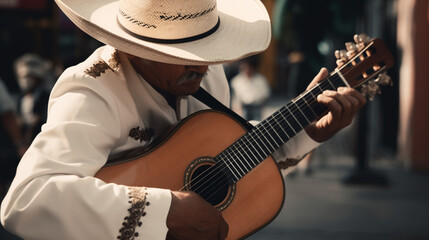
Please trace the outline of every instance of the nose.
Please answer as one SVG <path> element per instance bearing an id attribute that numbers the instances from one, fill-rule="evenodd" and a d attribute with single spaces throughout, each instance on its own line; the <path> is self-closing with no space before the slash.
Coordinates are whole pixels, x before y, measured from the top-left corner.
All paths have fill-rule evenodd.
<path id="1" fill-rule="evenodd" d="M 201 74 L 205 74 L 208 70 L 208 66 L 207 65 L 204 65 L 200 66 L 188 66 L 186 67 L 189 71 L 193 71 Z"/>

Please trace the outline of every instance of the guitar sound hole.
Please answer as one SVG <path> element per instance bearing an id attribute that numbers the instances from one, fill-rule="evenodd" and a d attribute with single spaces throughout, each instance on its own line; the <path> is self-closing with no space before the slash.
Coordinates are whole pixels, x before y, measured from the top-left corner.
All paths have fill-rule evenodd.
<path id="1" fill-rule="evenodd" d="M 213 166 L 213 163 L 208 164 L 207 162 L 204 164 L 200 165 L 194 169 L 190 178 L 190 190 L 195 192 L 199 194 L 203 198 L 214 206 L 218 206 L 224 203 L 228 197 L 228 196 L 231 191 L 231 184 L 226 175 L 223 171 L 216 169 L 216 166 Z"/>

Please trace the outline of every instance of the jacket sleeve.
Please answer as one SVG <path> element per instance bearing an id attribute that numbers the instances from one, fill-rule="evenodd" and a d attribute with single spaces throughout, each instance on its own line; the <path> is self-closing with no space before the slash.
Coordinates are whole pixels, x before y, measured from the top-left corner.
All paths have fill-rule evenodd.
<path id="1" fill-rule="evenodd" d="M 303 130 L 298 133 L 281 147 L 272 154 L 273 157 L 276 161 L 284 177 L 285 176 L 294 170 L 299 163 L 305 156 L 307 154 L 319 146 L 321 143 L 315 141 L 309 137 L 305 130 Z"/>
<path id="2" fill-rule="evenodd" d="M 166 220 L 171 202 L 171 194 L 169 190 L 108 184 L 92 176 L 106 163 L 111 150 L 120 144 L 122 134 L 120 128 L 120 109 L 115 103 L 115 99 L 101 83 L 89 77 L 78 77 L 69 73 L 54 89 L 51 95 L 48 120 L 20 162 L 15 178 L 1 206 L 1 221 L 7 230 L 25 239 L 165 239 L 167 231 Z"/>

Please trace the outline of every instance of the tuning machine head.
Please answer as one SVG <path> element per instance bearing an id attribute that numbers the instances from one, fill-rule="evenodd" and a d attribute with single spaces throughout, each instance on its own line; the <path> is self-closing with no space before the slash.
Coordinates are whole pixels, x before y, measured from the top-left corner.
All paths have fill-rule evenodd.
<path id="1" fill-rule="evenodd" d="M 390 85 L 388 86 L 393 86 L 393 83 L 390 77 L 384 72 L 379 74 L 377 78 L 373 80 L 370 80 L 366 83 L 361 85 L 361 92 L 363 96 L 368 98 L 372 102 L 376 94 L 380 94 L 381 90 L 380 86 L 385 86 Z"/>
<path id="2" fill-rule="evenodd" d="M 337 63 L 338 66 L 340 66 L 347 62 L 348 60 L 348 58 L 347 51 L 343 49 L 341 50 L 336 50 L 335 52 L 335 56 L 337 59 L 336 63 Z"/>
<path id="3" fill-rule="evenodd" d="M 337 59 L 336 63 L 338 67 L 342 66 L 345 63 L 350 59 L 361 49 L 368 43 L 370 42 L 370 38 L 365 34 L 355 34 L 353 38 L 354 38 L 355 43 L 351 42 L 349 42 L 345 43 L 346 50 L 336 50 L 335 52 L 335 56 Z"/>
<path id="4" fill-rule="evenodd" d="M 370 39 L 366 34 L 362 33 L 360 34 L 355 34 L 353 38 L 356 44 L 357 48 L 358 49 L 359 49 L 363 48 L 366 44 L 370 42 Z"/>

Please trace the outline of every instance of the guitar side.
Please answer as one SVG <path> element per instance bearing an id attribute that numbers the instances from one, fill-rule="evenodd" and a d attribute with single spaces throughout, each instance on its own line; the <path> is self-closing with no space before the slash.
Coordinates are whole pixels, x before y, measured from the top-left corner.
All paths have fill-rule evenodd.
<path id="1" fill-rule="evenodd" d="M 162 142 L 152 150 L 134 160 L 102 168 L 95 176 L 103 181 L 132 186 L 139 186 L 163 188 L 174 190 L 180 190 L 184 185 L 185 174 L 189 166 L 193 161 L 202 157 L 215 157 L 247 132 L 245 128 L 229 116 L 220 112 L 208 110 L 196 113 L 187 118 Z M 243 238 L 257 231 L 273 220 L 280 211 L 283 205 L 285 194 L 284 182 L 281 173 L 272 157 L 268 157 L 236 183 L 235 193 L 231 202 L 226 208 L 222 210 L 222 214 L 229 226 L 229 231 L 227 239 L 238 239 Z"/>

